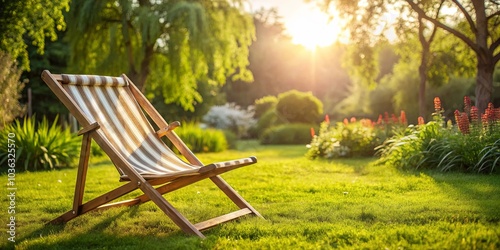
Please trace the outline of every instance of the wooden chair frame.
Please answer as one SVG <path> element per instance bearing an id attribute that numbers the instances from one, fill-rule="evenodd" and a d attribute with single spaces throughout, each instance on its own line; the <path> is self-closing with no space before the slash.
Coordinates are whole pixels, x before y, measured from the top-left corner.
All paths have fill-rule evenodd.
<path id="1" fill-rule="evenodd" d="M 193 175 L 176 177 L 172 176 L 147 180 L 136 171 L 114 148 L 109 141 L 102 137 L 96 132 L 100 127 L 98 123 L 91 123 L 78 106 L 61 85 L 62 77 L 45 70 L 42 74 L 42 79 L 75 117 L 83 127 L 78 134 L 83 136 L 74 196 L 73 208 L 55 219 L 49 222 L 53 224 L 66 222 L 81 215 L 91 211 L 108 209 L 114 207 L 138 205 L 152 200 L 168 217 L 186 233 L 203 238 L 205 237 L 201 231 L 248 214 L 252 214 L 262 218 L 261 214 L 256 210 L 235 191 L 219 174 L 231 170 L 231 168 L 220 169 L 216 168 Z M 239 210 L 196 224 L 192 224 L 167 201 L 163 195 L 202 180 L 208 178 L 220 189 L 238 206 Z M 123 170 L 129 179 L 127 183 L 115 189 L 84 203 L 83 199 L 92 139 L 107 153 L 115 166 Z M 160 136 L 166 136 L 186 159 L 190 163 L 200 167 L 204 165 L 172 130 L 179 124 L 177 123 L 168 124 L 139 90 L 126 76 L 122 75 L 129 83 L 129 87 L 133 96 L 144 111 L 160 129 L 157 133 Z M 113 203 L 109 202 L 138 189 L 142 190 L 143 194 L 133 199 Z"/>

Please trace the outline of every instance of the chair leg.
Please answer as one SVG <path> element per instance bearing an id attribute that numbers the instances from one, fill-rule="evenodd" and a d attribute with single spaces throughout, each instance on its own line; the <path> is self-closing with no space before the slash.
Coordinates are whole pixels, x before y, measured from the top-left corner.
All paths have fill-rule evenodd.
<path id="1" fill-rule="evenodd" d="M 83 134 L 81 149 L 80 158 L 77 177 L 75 188 L 74 200 L 73 205 L 73 210 L 76 216 L 80 214 L 80 207 L 82 204 L 85 186 L 86 178 L 88 167 L 89 158 L 91 142 L 91 138 L 88 133 Z"/>
<path id="2" fill-rule="evenodd" d="M 91 140 L 89 133 L 84 133 L 82 140 L 81 149 L 79 163 L 74 195 L 73 209 L 48 223 L 55 223 L 68 221 L 76 217 L 81 214 L 81 207 L 83 199 L 84 192 L 89 159 Z"/>

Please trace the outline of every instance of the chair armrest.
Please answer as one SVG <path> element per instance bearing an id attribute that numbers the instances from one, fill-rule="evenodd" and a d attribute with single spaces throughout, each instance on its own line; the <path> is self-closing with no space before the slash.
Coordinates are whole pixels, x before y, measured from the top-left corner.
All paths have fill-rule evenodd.
<path id="1" fill-rule="evenodd" d="M 77 135 L 79 136 L 86 133 L 96 130 L 100 128 L 100 125 L 96 122 L 95 122 L 80 130 Z"/>
<path id="2" fill-rule="evenodd" d="M 173 130 L 181 125 L 179 121 L 175 121 L 171 123 L 166 127 L 161 129 L 156 132 L 158 137 L 160 137 L 164 136 L 169 132 Z"/>

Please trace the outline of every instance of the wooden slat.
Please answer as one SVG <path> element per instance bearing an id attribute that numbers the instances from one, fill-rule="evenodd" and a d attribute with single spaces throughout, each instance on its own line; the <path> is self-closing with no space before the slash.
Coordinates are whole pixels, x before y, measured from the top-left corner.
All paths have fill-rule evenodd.
<path id="1" fill-rule="evenodd" d="M 95 210 L 97 211 L 101 211 L 106 210 L 110 208 L 122 207 L 127 206 L 131 206 L 136 205 L 141 203 L 140 199 L 129 199 L 131 200 L 127 200 L 113 203 L 102 205 L 96 208 Z"/>
<path id="2" fill-rule="evenodd" d="M 93 199 L 92 200 L 87 202 L 81 206 L 80 211 L 81 209 L 81 214 L 91 211 L 107 203 L 116 199 L 137 189 L 138 188 L 137 183 L 134 183 L 130 182 L 117 188 L 111 191 Z"/>
<path id="3" fill-rule="evenodd" d="M 81 204 L 82 204 L 84 192 L 86 178 L 88 167 L 89 158 L 91 142 L 91 138 L 88 133 L 83 135 L 80 156 L 79 164 L 74 196 L 73 209 L 77 216 L 80 212 L 79 209 Z"/>
<path id="4" fill-rule="evenodd" d="M 237 211 L 226 214 L 206 221 L 198 223 L 194 225 L 199 231 L 204 230 L 215 226 L 222 223 L 233 220 L 245 215 L 253 213 L 250 209 L 246 208 Z"/>
<path id="5" fill-rule="evenodd" d="M 136 189 L 137 189 L 137 185 L 130 182 L 100 196 L 93 199 L 81 205 L 77 209 L 73 209 L 60 216 L 53 220 L 48 223 L 51 224 L 57 224 L 67 222 L 72 219 L 80 215 L 84 214 L 93 210 L 100 206 L 118 198 Z"/>

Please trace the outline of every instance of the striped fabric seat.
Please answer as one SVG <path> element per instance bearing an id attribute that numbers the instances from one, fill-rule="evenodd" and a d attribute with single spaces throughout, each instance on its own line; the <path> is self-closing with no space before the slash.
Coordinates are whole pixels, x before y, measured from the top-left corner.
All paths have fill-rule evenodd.
<path id="1" fill-rule="evenodd" d="M 200 167 L 185 162 L 172 152 L 157 135 L 130 91 L 127 80 L 121 77 L 111 77 L 80 75 L 61 75 L 63 87 L 76 102 L 91 122 L 98 122 L 100 129 L 96 132 L 108 139 L 115 148 L 135 169 L 138 173 L 144 176 L 154 176 L 158 177 L 175 174 L 175 175 L 197 173 Z M 255 162 L 255 158 L 247 158 L 236 161 L 250 164 Z M 211 166 L 219 167 L 228 166 L 233 163 L 215 163 Z M 122 175 L 123 171 L 118 169 Z"/>

